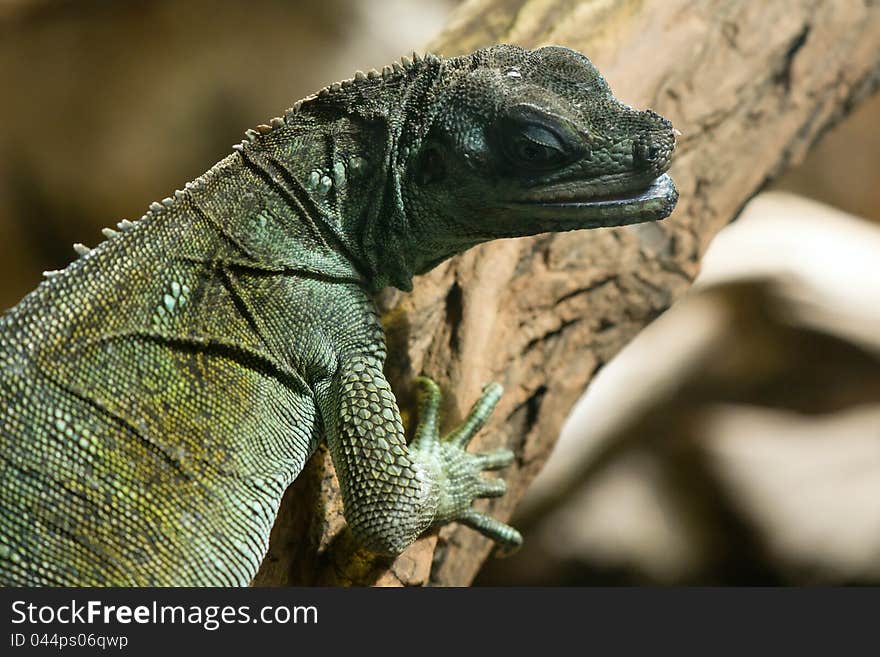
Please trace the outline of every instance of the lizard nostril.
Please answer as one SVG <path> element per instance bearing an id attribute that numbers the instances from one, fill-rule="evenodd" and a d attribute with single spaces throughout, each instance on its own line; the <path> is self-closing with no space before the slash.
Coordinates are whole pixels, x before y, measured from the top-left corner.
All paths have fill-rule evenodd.
<path id="1" fill-rule="evenodd" d="M 659 144 L 647 136 L 643 136 L 636 139 L 633 143 L 632 151 L 633 165 L 638 170 L 646 170 L 657 167 L 663 160 L 666 150 Z"/>

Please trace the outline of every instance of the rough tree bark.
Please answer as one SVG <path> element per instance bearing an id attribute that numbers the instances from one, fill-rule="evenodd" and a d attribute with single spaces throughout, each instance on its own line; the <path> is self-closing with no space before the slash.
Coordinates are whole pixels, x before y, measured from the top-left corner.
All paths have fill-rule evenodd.
<path id="1" fill-rule="evenodd" d="M 734 217 L 745 201 L 790 163 L 798 161 L 824 131 L 878 86 L 880 75 L 880 4 L 872 0 L 791 0 L 768 3 L 761 0 L 670 1 L 647 3 L 636 0 L 471 0 L 462 4 L 429 49 L 450 56 L 501 41 L 532 47 L 550 43 L 569 46 L 587 54 L 608 79 L 617 96 L 636 107 L 652 107 L 682 131 L 671 172 L 682 197 L 674 214 L 663 223 L 496 242 L 473 250 L 418 280 L 414 294 L 387 293 L 382 300 L 391 353 L 387 371 L 408 420 L 412 403 L 412 377 L 423 372 L 435 378 L 446 393 L 445 407 L 450 426 L 461 417 L 487 380 L 500 380 L 507 392 L 472 450 L 511 445 L 519 458 L 504 474 L 510 487 L 507 496 L 478 504 L 497 517 L 507 518 L 548 455 L 566 415 L 597 370 L 688 287 L 697 272 L 701 256 L 713 235 Z M 489 542 L 465 527 L 452 525 L 421 539 L 392 563 L 355 550 L 344 528 L 338 491 L 328 456 L 320 451 L 286 496 L 257 584 L 467 585 L 491 551 Z"/>

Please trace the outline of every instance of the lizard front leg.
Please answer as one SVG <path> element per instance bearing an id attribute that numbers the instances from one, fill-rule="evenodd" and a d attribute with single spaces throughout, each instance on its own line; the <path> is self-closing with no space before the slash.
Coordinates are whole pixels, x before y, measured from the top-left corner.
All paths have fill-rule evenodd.
<path id="1" fill-rule="evenodd" d="M 438 386 L 428 379 L 420 378 L 420 419 L 413 445 L 407 446 L 396 400 L 382 372 L 381 362 L 372 356 L 357 356 L 343 361 L 335 375 L 318 389 L 318 399 L 325 425 L 328 443 L 341 486 L 346 519 L 356 539 L 367 548 L 382 554 L 398 554 L 430 527 L 457 520 L 465 523 L 509 548 L 518 546 L 522 540 L 517 530 L 472 509 L 474 498 L 498 496 L 506 491 L 501 479 L 488 480 L 482 477 L 482 471 L 506 467 L 513 459 L 512 451 L 503 450 L 482 454 L 468 454 L 465 446 L 487 419 L 501 394 L 500 386 L 490 384 L 461 426 L 443 439 L 439 437 L 437 418 L 440 396 Z"/>
<path id="2" fill-rule="evenodd" d="M 438 481 L 439 502 L 435 515 L 435 525 L 458 520 L 489 537 L 506 549 L 515 549 L 521 545 L 523 539 L 517 530 L 494 518 L 475 510 L 471 505 L 475 498 L 501 496 L 507 491 L 504 479 L 486 479 L 481 476 L 482 471 L 502 469 L 514 461 L 514 453 L 506 448 L 484 453 L 473 454 L 466 452 L 466 447 L 490 416 L 502 394 L 502 387 L 495 382 L 487 385 L 463 422 L 446 436 L 441 438 L 439 434 L 438 414 L 441 400 L 441 391 L 434 381 L 426 377 L 419 377 L 416 381 L 419 386 L 419 420 L 411 448 L 416 461 L 433 472 Z"/>

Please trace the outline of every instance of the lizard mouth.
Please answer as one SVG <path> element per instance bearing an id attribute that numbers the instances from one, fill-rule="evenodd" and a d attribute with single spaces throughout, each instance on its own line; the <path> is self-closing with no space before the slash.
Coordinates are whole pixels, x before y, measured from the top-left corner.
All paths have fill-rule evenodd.
<path id="1" fill-rule="evenodd" d="M 529 207 L 531 211 L 543 216 L 554 217 L 561 224 L 566 224 L 573 228 L 588 228 L 617 226 L 662 219 L 670 215 L 676 204 L 678 197 L 678 193 L 670 176 L 665 173 L 649 181 L 644 187 L 606 194 L 594 194 L 584 197 L 573 196 L 554 199 L 545 198 L 521 201 L 516 205 Z"/>

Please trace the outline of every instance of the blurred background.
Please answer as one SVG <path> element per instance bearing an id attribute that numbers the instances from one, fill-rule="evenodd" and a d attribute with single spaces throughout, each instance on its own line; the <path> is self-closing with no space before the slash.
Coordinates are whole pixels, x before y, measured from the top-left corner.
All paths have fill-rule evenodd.
<path id="1" fill-rule="evenodd" d="M 646 330 L 600 373 L 570 417 L 554 455 L 512 521 L 526 533 L 526 547 L 514 558 L 488 561 L 476 584 L 737 584 L 880 583 L 880 149 L 880 97 L 873 98 L 823 139 L 806 159 L 751 202 L 711 246 L 696 287 Z M 73 259 L 72 242 L 97 243 L 101 227 L 140 217 L 148 205 L 197 176 L 230 151 L 242 134 L 330 81 L 351 77 L 355 68 L 379 67 L 428 42 L 457 2 L 389 0 L 221 1 L 0 0 L 0 308 L 9 308 L 40 281 L 41 271 L 62 268 Z"/>

